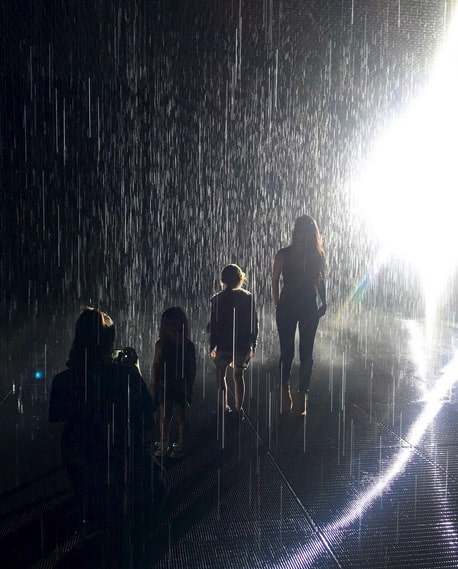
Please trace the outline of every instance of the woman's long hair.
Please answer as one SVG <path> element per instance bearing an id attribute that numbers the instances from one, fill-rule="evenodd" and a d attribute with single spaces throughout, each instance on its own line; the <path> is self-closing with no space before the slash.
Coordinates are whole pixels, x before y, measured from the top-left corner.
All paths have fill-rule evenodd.
<path id="1" fill-rule="evenodd" d="M 298 257 L 304 260 L 306 271 L 315 287 L 324 277 L 325 265 L 325 258 L 321 235 L 315 220 L 310 215 L 304 215 L 296 218 L 292 236 L 291 245 L 298 253 Z"/>
<path id="2" fill-rule="evenodd" d="M 110 316 L 98 309 L 87 307 L 81 313 L 76 323 L 75 336 L 70 352 L 67 364 L 68 367 L 80 367 L 84 365 L 104 364 L 110 362 L 115 336 L 115 328 L 114 323 Z"/>
<path id="3" fill-rule="evenodd" d="M 183 339 L 188 339 L 188 320 L 184 311 L 179 307 L 170 307 L 162 314 L 159 332 L 159 336 L 160 340 L 173 342 L 177 343 Z"/>

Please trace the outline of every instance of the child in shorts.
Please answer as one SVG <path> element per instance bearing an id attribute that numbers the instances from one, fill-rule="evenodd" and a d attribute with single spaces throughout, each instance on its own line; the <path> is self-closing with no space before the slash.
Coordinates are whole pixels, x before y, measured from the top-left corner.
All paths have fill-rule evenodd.
<path id="1" fill-rule="evenodd" d="M 216 367 L 217 385 L 222 397 L 221 401 L 225 411 L 230 411 L 227 401 L 227 385 L 226 376 L 229 365 L 233 368 L 234 396 L 235 415 L 241 415 L 245 392 L 244 371 L 248 366 L 250 359 L 254 357 L 257 344 L 258 322 L 253 295 L 242 287 L 246 280 L 246 275 L 238 265 L 230 264 L 223 269 L 221 276 L 221 283 L 226 288 L 212 297 L 211 302 L 210 339 L 210 355 Z"/>

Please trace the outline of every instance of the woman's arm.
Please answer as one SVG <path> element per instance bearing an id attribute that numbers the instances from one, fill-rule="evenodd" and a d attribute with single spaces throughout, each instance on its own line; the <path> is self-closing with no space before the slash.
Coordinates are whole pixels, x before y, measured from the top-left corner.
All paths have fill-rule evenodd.
<path id="1" fill-rule="evenodd" d="M 319 283 L 317 289 L 318 287 L 318 294 L 320 298 L 321 304 L 318 310 L 319 312 L 319 317 L 323 316 L 326 312 L 327 308 L 326 293 L 326 286 L 324 278 L 322 278 Z"/>
<path id="2" fill-rule="evenodd" d="M 250 350 L 252 359 L 254 357 L 257 346 L 257 340 L 259 328 L 258 325 L 258 318 L 254 298 L 254 297 L 251 293 L 250 298 L 250 346 L 251 350 Z"/>
<path id="3" fill-rule="evenodd" d="M 282 272 L 283 266 L 283 254 L 279 250 L 275 257 L 272 272 L 272 297 L 274 305 L 277 306 L 279 298 L 279 286 L 280 276 Z"/>

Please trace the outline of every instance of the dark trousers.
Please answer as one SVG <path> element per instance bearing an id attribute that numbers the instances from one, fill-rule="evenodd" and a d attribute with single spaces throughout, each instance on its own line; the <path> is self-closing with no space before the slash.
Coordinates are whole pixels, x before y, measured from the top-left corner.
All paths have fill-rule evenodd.
<path id="1" fill-rule="evenodd" d="M 280 382 L 282 386 L 289 385 L 292 362 L 294 358 L 295 340 L 296 329 L 299 328 L 299 344 L 300 366 L 298 391 L 305 394 L 309 389 L 313 363 L 313 349 L 316 332 L 319 320 L 315 298 L 311 298 L 299 303 L 294 301 L 288 302 L 280 300 L 276 313 L 276 321 L 279 335 L 280 347 Z"/>

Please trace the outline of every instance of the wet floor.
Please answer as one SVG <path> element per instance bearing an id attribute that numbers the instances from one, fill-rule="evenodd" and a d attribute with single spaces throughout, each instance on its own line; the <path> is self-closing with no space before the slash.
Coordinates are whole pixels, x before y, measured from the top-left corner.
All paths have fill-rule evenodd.
<path id="1" fill-rule="evenodd" d="M 158 513 L 145 542 L 143 567 L 452 567 L 458 565 L 457 511 L 457 462 L 456 382 L 458 378 L 458 361 L 454 350 L 458 333 L 453 327 L 443 325 L 439 333 L 428 339 L 423 323 L 369 312 L 355 319 L 347 332 L 333 332 L 331 324 L 322 328 L 316 346 L 316 364 L 305 418 L 298 412 L 303 401 L 296 397 L 292 414 L 279 415 L 278 393 L 275 387 L 274 337 L 265 343 L 247 374 L 246 419 L 240 423 L 228 420 L 223 431 L 218 429 L 211 369 L 208 365 L 198 378 L 190 414 L 186 454 L 179 462 L 165 461 L 170 490 L 162 510 Z M 2 546 L 21 560 L 24 544 L 29 544 L 22 566 L 65 567 L 79 549 L 71 514 L 71 491 L 59 466 L 55 435 L 43 425 L 40 431 L 24 413 L 21 417 L 24 449 L 31 454 L 15 465 L 18 488 L 4 488 L 2 503 Z M 33 476 L 37 453 L 41 453 L 41 466 Z"/>

